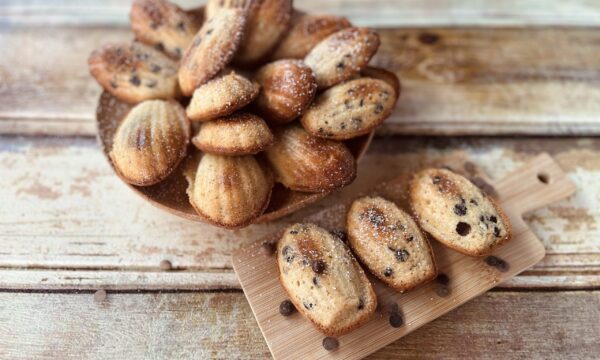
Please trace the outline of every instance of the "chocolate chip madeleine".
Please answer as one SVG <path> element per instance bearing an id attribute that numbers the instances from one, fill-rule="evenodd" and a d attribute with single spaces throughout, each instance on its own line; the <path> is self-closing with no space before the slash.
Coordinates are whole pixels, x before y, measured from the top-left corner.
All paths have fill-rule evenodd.
<path id="1" fill-rule="evenodd" d="M 307 223 L 290 225 L 285 231 L 277 246 L 277 260 L 281 284 L 300 313 L 314 324 L 320 331 L 331 336 L 345 334 L 369 320 L 374 313 L 377 305 L 376 295 L 367 277 L 342 240 L 316 225 Z"/>

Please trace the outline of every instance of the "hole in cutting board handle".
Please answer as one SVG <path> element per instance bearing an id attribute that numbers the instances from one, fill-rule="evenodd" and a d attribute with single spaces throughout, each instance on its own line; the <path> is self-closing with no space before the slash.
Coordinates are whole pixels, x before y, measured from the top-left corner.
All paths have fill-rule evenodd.
<path id="1" fill-rule="evenodd" d="M 541 183 L 545 184 L 549 184 L 550 182 L 550 177 L 547 173 L 543 172 L 537 174 L 537 178 Z"/>

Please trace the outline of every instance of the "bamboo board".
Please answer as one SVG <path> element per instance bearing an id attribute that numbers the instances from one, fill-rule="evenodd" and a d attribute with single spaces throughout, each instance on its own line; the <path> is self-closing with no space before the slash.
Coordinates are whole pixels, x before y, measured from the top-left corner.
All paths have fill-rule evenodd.
<path id="1" fill-rule="evenodd" d="M 513 226 L 513 239 L 493 254 L 508 263 L 508 269 L 502 272 L 487 265 L 484 259 L 465 257 L 432 241 L 440 273 L 446 274 L 450 280 L 448 296 L 441 297 L 436 294 L 437 285 L 434 281 L 404 294 L 395 293 L 372 278 L 381 310 L 396 302 L 404 320 L 403 326 L 396 328 L 391 327 L 385 311 L 379 310 L 369 322 L 350 333 L 338 338 L 340 346 L 336 351 L 328 352 L 322 346 L 323 335 L 298 313 L 286 318 L 280 315 L 278 310 L 280 302 L 287 298 L 278 281 L 278 275 L 275 258 L 261 253 L 260 248 L 263 241 L 276 239 L 277 233 L 259 240 L 233 253 L 233 265 L 248 300 L 269 348 L 276 359 L 324 359 L 359 359 L 398 339 L 466 302 L 539 262 L 545 255 L 545 248 L 522 219 L 523 214 L 567 197 L 575 192 L 575 186 L 549 155 L 541 154 L 523 167 L 496 183 L 489 181 L 473 164 L 462 159 L 449 160 L 443 164 L 472 178 L 478 177 L 486 181 L 509 217 Z M 339 204 L 326 209 L 306 219 L 329 229 L 339 229 L 343 226 L 347 204 Z M 405 174 L 376 188 L 372 192 L 386 197 L 406 208 L 405 188 L 410 174 Z"/>

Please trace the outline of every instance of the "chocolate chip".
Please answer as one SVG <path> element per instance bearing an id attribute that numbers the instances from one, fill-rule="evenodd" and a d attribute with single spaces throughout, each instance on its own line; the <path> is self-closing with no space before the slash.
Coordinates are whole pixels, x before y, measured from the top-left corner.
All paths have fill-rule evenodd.
<path id="1" fill-rule="evenodd" d="M 407 259 L 408 261 L 409 253 L 407 250 L 403 249 L 397 249 L 395 255 L 397 260 L 401 262 L 405 262 Z"/>
<path id="2" fill-rule="evenodd" d="M 374 111 L 375 114 L 379 114 L 384 110 L 384 106 L 383 105 L 378 103 L 379 104 L 376 104 Z"/>
<path id="3" fill-rule="evenodd" d="M 480 219 L 481 222 L 485 222 L 485 219 L 483 215 L 481 215 L 479 219 Z"/>
<path id="4" fill-rule="evenodd" d="M 398 328 L 402 326 L 403 324 L 403 319 L 401 315 L 397 312 L 393 313 L 392 313 L 389 318 L 389 324 L 394 328 Z"/>
<path id="5" fill-rule="evenodd" d="M 463 203 L 459 204 L 456 204 L 454 207 L 454 213 L 459 216 L 463 216 L 467 214 L 467 208 L 465 204 Z"/>
<path id="6" fill-rule="evenodd" d="M 158 43 L 153 47 L 157 50 L 162 51 L 164 51 L 165 50 L 164 45 L 162 42 L 160 42 Z"/>
<path id="7" fill-rule="evenodd" d="M 322 347 L 328 351 L 331 351 L 336 350 L 339 346 L 339 342 L 336 338 L 330 337 L 325 337 L 322 342 Z"/>
<path id="8" fill-rule="evenodd" d="M 440 273 L 436 278 L 436 282 L 439 284 L 444 285 L 448 285 L 449 283 L 449 279 L 447 275 L 443 273 Z"/>
<path id="9" fill-rule="evenodd" d="M 116 82 L 114 81 L 110 81 L 110 84 L 113 89 L 116 89 L 118 86 Z"/>
<path id="10" fill-rule="evenodd" d="M 282 316 L 288 316 L 292 315 L 295 311 L 296 310 L 294 305 L 293 304 L 290 300 L 285 300 L 281 302 L 279 307 L 279 311 Z"/>
<path id="11" fill-rule="evenodd" d="M 107 296 L 107 294 L 105 290 L 104 289 L 100 289 L 95 292 L 93 296 L 94 301 L 98 303 L 104 302 Z"/>
<path id="12" fill-rule="evenodd" d="M 359 103 L 359 106 L 362 107 L 364 106 L 364 99 L 361 99 Z"/>
<path id="13" fill-rule="evenodd" d="M 407 242 L 412 242 L 414 240 L 414 236 L 413 235 L 409 235 L 407 239 Z"/>
<path id="14" fill-rule="evenodd" d="M 162 69 L 162 67 L 158 65 L 154 64 L 151 64 L 150 67 L 151 72 L 155 73 L 159 73 Z"/>
<path id="15" fill-rule="evenodd" d="M 212 34 L 212 33 L 214 29 L 209 29 L 208 31 L 207 29 L 206 35 L 208 35 Z"/>
<path id="16" fill-rule="evenodd" d="M 178 58 L 181 57 L 182 50 L 180 49 L 182 48 L 177 47 L 173 49 L 175 50 L 174 51 L 176 55 Z"/>
<path id="17" fill-rule="evenodd" d="M 340 125 L 341 130 L 342 129 L 345 129 L 346 127 L 346 125 L 343 121 Z"/>
<path id="18" fill-rule="evenodd" d="M 384 275 L 386 277 L 390 277 L 393 273 L 393 269 L 389 267 L 388 266 L 385 270 Z"/>
<path id="19" fill-rule="evenodd" d="M 470 203 L 476 206 L 478 206 L 478 202 L 474 199 L 472 199 L 471 198 Z"/>
<path id="20" fill-rule="evenodd" d="M 459 222 L 456 227 L 456 231 L 459 235 L 464 236 L 468 235 L 469 234 L 471 230 L 471 226 L 467 223 L 463 222 Z"/>
<path id="21" fill-rule="evenodd" d="M 347 240 L 347 235 L 344 230 L 335 229 L 333 230 L 331 230 L 330 233 L 334 236 L 335 236 L 344 242 L 348 241 Z"/>
<path id="22" fill-rule="evenodd" d="M 501 232 L 499 228 L 498 227 L 494 227 L 494 233 L 495 237 L 499 237 L 501 236 Z"/>
<path id="23" fill-rule="evenodd" d="M 313 277 L 312 281 L 315 286 L 319 287 L 320 285 L 319 286 L 319 281 L 318 277 Z"/>
<path id="24" fill-rule="evenodd" d="M 187 31 L 186 30 L 186 26 L 184 22 L 182 21 L 180 21 L 177 25 L 178 30 L 179 30 L 183 32 Z"/>
<path id="25" fill-rule="evenodd" d="M 352 107 L 352 103 L 351 105 L 350 100 L 345 100 L 344 103 L 346 109 L 351 109 Z"/>
<path id="26" fill-rule="evenodd" d="M 315 273 L 319 274 L 323 273 L 326 267 L 326 265 L 324 261 L 319 259 L 318 260 L 314 260 L 312 263 L 312 269 Z"/>
<path id="27" fill-rule="evenodd" d="M 358 310 L 360 310 L 364 309 L 364 301 L 363 299 L 359 299 L 358 307 L 357 305 Z"/>
<path id="28" fill-rule="evenodd" d="M 436 294 L 441 297 L 445 297 L 449 295 L 450 291 L 450 289 L 445 285 L 441 285 L 441 284 L 437 286 L 436 290 Z"/>
<path id="29" fill-rule="evenodd" d="M 172 263 L 168 260 L 164 259 L 166 260 L 162 260 L 159 265 L 160 269 L 163 270 L 167 271 L 172 269 Z"/>
<path id="30" fill-rule="evenodd" d="M 419 41 L 424 44 L 429 45 L 436 44 L 439 40 L 439 35 L 432 33 L 426 32 L 419 34 Z"/>
<path id="31" fill-rule="evenodd" d="M 345 66 L 343 62 L 340 62 L 335 66 L 339 69 L 343 69 Z"/>
<path id="32" fill-rule="evenodd" d="M 155 88 L 158 83 L 158 81 L 156 80 L 150 80 L 150 81 L 146 83 L 146 87 L 151 88 Z"/>
<path id="33" fill-rule="evenodd" d="M 303 307 L 304 305 L 305 309 L 310 310 L 313 308 L 314 304 L 309 302 L 303 302 Z"/>
<path id="34" fill-rule="evenodd" d="M 497 223 L 497 217 L 493 215 L 492 214 L 489 218 L 490 221 L 494 223 Z"/>
<path id="35" fill-rule="evenodd" d="M 298 231 L 296 230 L 291 230 L 290 229 L 289 234 L 294 235 L 298 234 Z"/>
<path id="36" fill-rule="evenodd" d="M 440 183 L 441 179 L 439 176 L 435 176 L 433 179 L 433 184 L 437 184 Z"/>
<path id="37" fill-rule="evenodd" d="M 270 256 L 274 254 L 275 250 L 275 244 L 274 244 L 271 242 L 263 242 L 260 248 L 260 252 L 264 255 L 266 256 Z"/>
<path id="38" fill-rule="evenodd" d="M 290 263 L 293 261 L 294 257 L 291 247 L 286 245 L 282 250 L 282 256 L 285 258 L 286 262 Z"/>
<path id="39" fill-rule="evenodd" d="M 135 74 L 131 76 L 129 80 L 130 83 L 135 86 L 139 86 L 141 83 L 141 82 L 140 78 L 136 75 Z"/>

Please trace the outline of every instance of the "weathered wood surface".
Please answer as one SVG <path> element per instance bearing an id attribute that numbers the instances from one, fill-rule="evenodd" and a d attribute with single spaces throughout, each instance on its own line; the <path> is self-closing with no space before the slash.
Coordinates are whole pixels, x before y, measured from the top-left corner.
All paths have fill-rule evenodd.
<path id="1" fill-rule="evenodd" d="M 600 216 L 600 192 L 596 182 L 600 176 L 600 140 L 593 138 L 516 138 L 459 138 L 393 137 L 376 139 L 360 166 L 358 179 L 353 185 L 308 209 L 274 223 L 254 226 L 233 232 L 187 221 L 165 213 L 145 203 L 119 181 L 100 152 L 94 138 L 28 138 L 5 136 L 0 138 L 0 237 L 0 288 L 91 289 L 101 285 L 112 289 L 175 289 L 230 288 L 239 286 L 231 270 L 230 254 L 241 245 L 333 203 L 350 197 L 419 164 L 451 154 L 464 153 L 495 179 L 500 179 L 540 152 L 550 152 L 580 190 L 570 199 L 532 213 L 525 218 L 534 232 L 545 243 L 547 255 L 537 266 L 501 286 L 521 288 L 568 288 L 587 289 L 600 287 L 600 231 L 598 227 Z M 165 273 L 158 268 L 162 259 L 169 259 L 177 271 Z"/>
<path id="2" fill-rule="evenodd" d="M 256 359 L 269 358 L 269 352 L 245 299 L 241 293 L 187 293 L 115 294 L 109 292 L 104 302 L 95 302 L 91 293 L 67 294 L 45 293 L 0 293 L 0 358 L 7 359 L 201 359 Z M 475 358 L 498 359 L 515 358 L 538 359 L 597 359 L 600 348 L 598 337 L 600 333 L 600 291 L 587 292 L 490 292 L 470 302 L 372 355 L 369 359 L 463 359 Z"/>
<path id="3" fill-rule="evenodd" d="M 474 134 L 478 135 L 521 134 L 600 134 L 600 73 L 595 60 L 600 58 L 600 33 L 592 28 L 545 28 L 464 28 L 390 29 L 381 31 L 382 47 L 373 62 L 394 70 L 401 78 L 404 89 L 396 110 L 381 129 L 379 133 L 408 134 Z M 6 27 L 0 27 L 0 42 L 5 50 L 0 60 L 0 99 L 0 134 L 95 135 L 94 117 L 100 89 L 88 74 L 87 57 L 92 50 L 107 42 L 133 39 L 126 27 Z"/>
<path id="4" fill-rule="evenodd" d="M 396 26 L 499 25 L 552 25 L 575 26 L 600 26 L 600 10 L 594 1 L 586 0 L 571 0 L 567 2 L 559 0 L 510 0 L 477 2 L 466 0 L 445 1 L 441 0 L 414 0 L 408 1 L 386 0 L 342 0 L 331 1 L 309 0 L 296 0 L 296 7 L 313 12 L 337 13 L 349 17 L 353 22 L 362 26 Z M 42 1 L 30 0 L 4 0 L 0 5 L 0 18 L 8 22 L 28 25 L 69 24 L 125 24 L 129 21 L 127 15 L 131 0 L 46 0 Z M 203 0 L 173 0 L 184 8 L 192 8 L 207 2 Z"/>

